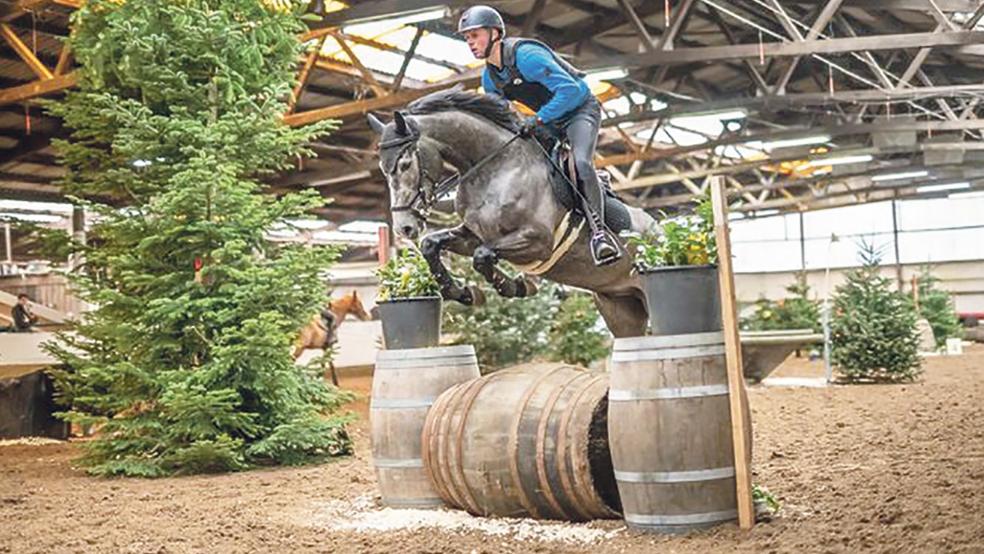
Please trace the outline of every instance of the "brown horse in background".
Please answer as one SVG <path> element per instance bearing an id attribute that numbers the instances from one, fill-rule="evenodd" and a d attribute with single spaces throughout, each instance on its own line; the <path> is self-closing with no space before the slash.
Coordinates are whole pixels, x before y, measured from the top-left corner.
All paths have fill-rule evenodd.
<path id="1" fill-rule="evenodd" d="M 318 349 L 329 350 L 337 340 L 337 330 L 350 313 L 363 322 L 371 319 L 369 314 L 365 309 L 355 289 L 351 292 L 339 298 L 330 299 L 328 306 L 318 314 L 314 315 L 308 324 L 302 329 L 294 347 L 293 356 L 295 360 L 307 349 Z M 338 385 L 334 364 L 330 361 L 329 366 L 333 384 Z"/>

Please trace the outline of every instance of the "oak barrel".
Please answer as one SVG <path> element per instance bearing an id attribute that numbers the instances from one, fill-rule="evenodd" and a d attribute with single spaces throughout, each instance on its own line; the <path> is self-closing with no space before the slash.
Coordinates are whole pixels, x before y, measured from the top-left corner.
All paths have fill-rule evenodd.
<path id="1" fill-rule="evenodd" d="M 733 449 L 723 333 L 719 331 L 681 335 L 636 337 L 615 340 L 612 355 L 608 421 L 611 453 L 626 523 L 634 529 L 671 533 L 685 532 L 737 519 L 737 507 Z"/>
<path id="2" fill-rule="evenodd" d="M 421 452 L 421 432 L 428 409 L 439 395 L 453 385 L 478 377 L 479 371 L 474 349 L 469 345 L 380 351 L 377 356 L 370 401 L 370 412 L 372 456 L 383 504 L 394 507 L 442 507 L 443 502 L 433 489 L 423 467 Z"/>
<path id="3" fill-rule="evenodd" d="M 424 464 L 438 494 L 449 504 L 481 516 L 529 517 L 578 521 L 618 517 L 619 504 L 607 441 L 607 376 L 571 366 L 543 364 L 506 369 L 456 386 L 441 395 L 428 414 L 422 437 Z"/>

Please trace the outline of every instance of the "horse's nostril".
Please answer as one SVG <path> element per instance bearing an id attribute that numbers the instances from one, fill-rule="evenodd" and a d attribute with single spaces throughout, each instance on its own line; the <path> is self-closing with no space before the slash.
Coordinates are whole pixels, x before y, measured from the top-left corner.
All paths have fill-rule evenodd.
<path id="1" fill-rule="evenodd" d="M 402 234 L 407 237 L 413 237 L 413 227 L 409 225 L 406 225 L 402 227 Z"/>

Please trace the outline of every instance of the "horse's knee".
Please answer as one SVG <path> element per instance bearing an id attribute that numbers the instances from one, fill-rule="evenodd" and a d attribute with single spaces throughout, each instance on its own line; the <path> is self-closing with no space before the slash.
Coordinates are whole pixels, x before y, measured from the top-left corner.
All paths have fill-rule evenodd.
<path id="1" fill-rule="evenodd" d="M 420 240 L 420 250 L 425 259 L 432 259 L 435 257 L 440 255 L 441 245 L 440 241 L 431 236 L 426 236 Z"/>
<path id="2" fill-rule="evenodd" d="M 483 245 L 476 248 L 476 249 L 473 255 L 473 266 L 477 271 L 487 270 L 493 268 L 497 262 L 498 258 L 494 251 L 487 246 Z"/>

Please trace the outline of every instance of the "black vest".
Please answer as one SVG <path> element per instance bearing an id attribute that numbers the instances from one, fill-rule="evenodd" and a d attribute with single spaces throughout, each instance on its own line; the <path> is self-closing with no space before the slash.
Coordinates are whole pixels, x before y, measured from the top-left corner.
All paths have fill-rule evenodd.
<path id="1" fill-rule="evenodd" d="M 516 51 L 519 46 L 529 43 L 538 45 L 545 48 L 550 52 L 557 64 L 575 79 L 582 79 L 586 74 L 561 58 L 545 44 L 536 39 L 518 38 L 507 38 L 502 41 L 502 62 L 507 78 L 500 77 L 499 72 L 494 66 L 489 68 L 489 74 L 496 87 L 507 99 L 518 101 L 536 112 L 553 98 L 553 93 L 542 84 L 526 80 L 520 72 L 516 63 Z"/>

